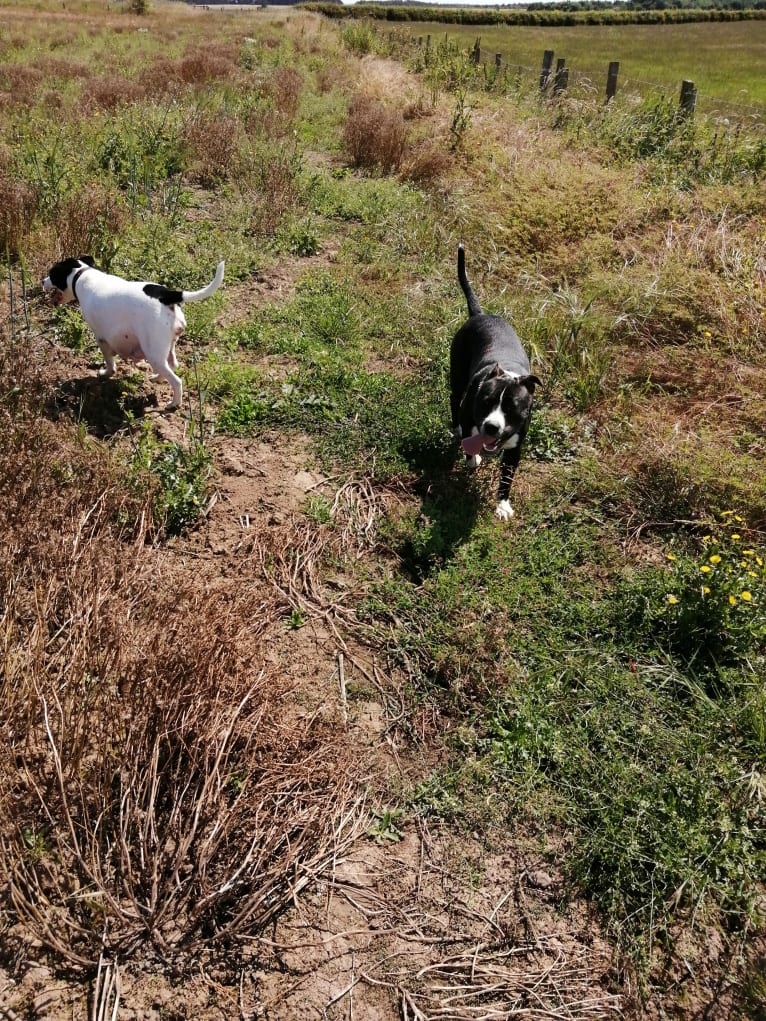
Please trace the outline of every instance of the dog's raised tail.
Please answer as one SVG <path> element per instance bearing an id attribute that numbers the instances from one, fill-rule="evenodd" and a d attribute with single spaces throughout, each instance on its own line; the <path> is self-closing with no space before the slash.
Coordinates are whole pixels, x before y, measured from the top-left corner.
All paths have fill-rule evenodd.
<path id="1" fill-rule="evenodd" d="M 225 264 L 223 260 L 218 264 L 214 278 L 206 287 L 196 291 L 183 291 L 182 302 L 188 302 L 200 301 L 207 298 L 216 292 L 223 281 Z"/>
<path id="2" fill-rule="evenodd" d="M 482 309 L 479 302 L 474 293 L 466 275 L 465 266 L 465 252 L 463 244 L 461 242 L 458 246 L 458 256 L 457 269 L 459 282 L 467 301 L 468 306 L 469 316 L 482 315 Z"/>

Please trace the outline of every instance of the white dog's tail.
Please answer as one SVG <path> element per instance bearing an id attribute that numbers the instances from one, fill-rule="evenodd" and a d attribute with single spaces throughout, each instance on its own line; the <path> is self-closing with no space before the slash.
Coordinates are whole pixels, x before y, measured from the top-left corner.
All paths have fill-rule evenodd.
<path id="1" fill-rule="evenodd" d="M 143 285 L 142 290 L 150 298 L 155 299 L 166 306 L 172 306 L 185 302 L 202 300 L 210 296 L 217 291 L 223 281 L 224 271 L 224 260 L 218 264 L 214 279 L 205 287 L 196 291 L 183 291 L 170 288 L 160 284 L 150 283 Z"/>
<path id="2" fill-rule="evenodd" d="M 207 298 L 216 292 L 223 282 L 225 262 L 221 260 L 218 264 L 214 278 L 206 287 L 196 291 L 182 291 L 182 302 L 190 302 L 199 301 Z"/>

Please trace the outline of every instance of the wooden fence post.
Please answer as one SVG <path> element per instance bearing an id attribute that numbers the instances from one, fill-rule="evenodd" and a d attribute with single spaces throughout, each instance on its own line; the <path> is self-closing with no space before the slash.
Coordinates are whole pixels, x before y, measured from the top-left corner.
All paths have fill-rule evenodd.
<path id="1" fill-rule="evenodd" d="M 481 56 L 480 37 L 477 37 L 473 48 L 472 59 L 474 63 L 478 65 L 480 61 Z"/>
<path id="2" fill-rule="evenodd" d="M 495 53 L 495 67 L 498 72 L 501 68 L 502 61 L 502 57 L 501 53 Z"/>
<path id="3" fill-rule="evenodd" d="M 552 62 L 553 64 L 554 51 L 550 50 L 545 50 L 543 56 L 543 60 L 540 78 L 540 90 L 544 92 L 547 87 L 551 72 Z"/>
<path id="4" fill-rule="evenodd" d="M 607 102 L 615 96 L 617 89 L 617 84 L 620 62 L 614 61 L 609 63 L 606 90 L 606 100 Z"/>
<path id="5" fill-rule="evenodd" d="M 567 89 L 569 71 L 565 66 L 565 58 L 558 58 L 556 68 L 554 79 L 554 85 L 553 89 L 554 95 L 559 95 Z"/>
<path id="6" fill-rule="evenodd" d="M 695 110 L 697 98 L 697 90 L 693 82 L 688 80 L 683 80 L 681 86 L 680 101 L 680 108 L 682 113 L 689 115 L 693 114 Z"/>

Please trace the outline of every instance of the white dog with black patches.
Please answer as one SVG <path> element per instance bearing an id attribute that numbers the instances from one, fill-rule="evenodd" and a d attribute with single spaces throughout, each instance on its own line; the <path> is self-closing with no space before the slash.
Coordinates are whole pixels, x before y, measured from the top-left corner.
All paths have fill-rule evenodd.
<path id="1" fill-rule="evenodd" d="M 137 361 L 144 359 L 150 364 L 157 378 L 167 380 L 172 390 L 172 400 L 164 410 L 169 411 L 181 406 L 184 383 L 175 371 L 178 366 L 175 350 L 177 340 L 184 332 L 186 320 L 181 307 L 181 303 L 203 300 L 216 292 L 223 281 L 224 261 L 219 262 L 214 279 L 202 289 L 195 291 L 175 290 L 156 283 L 128 281 L 97 269 L 91 256 L 63 260 L 53 265 L 43 283 L 44 292 L 51 294 L 54 305 L 78 302 L 85 320 L 94 334 L 105 360 L 105 365 L 98 373 L 104 379 L 115 373 L 115 357 Z"/>

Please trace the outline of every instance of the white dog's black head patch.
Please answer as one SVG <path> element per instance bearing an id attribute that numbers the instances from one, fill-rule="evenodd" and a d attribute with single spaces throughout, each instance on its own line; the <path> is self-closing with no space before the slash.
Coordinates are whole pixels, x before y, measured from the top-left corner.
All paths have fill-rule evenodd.
<path id="1" fill-rule="evenodd" d="M 70 258 L 55 263 L 50 269 L 48 275 L 43 282 L 44 292 L 52 294 L 54 304 L 68 303 L 76 299 L 76 294 L 73 288 L 73 281 L 79 272 L 95 266 L 93 258 L 89 256 L 85 256 L 78 258 Z"/>

